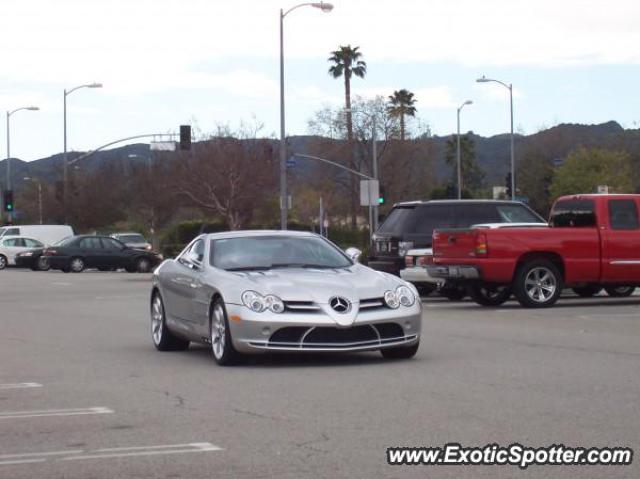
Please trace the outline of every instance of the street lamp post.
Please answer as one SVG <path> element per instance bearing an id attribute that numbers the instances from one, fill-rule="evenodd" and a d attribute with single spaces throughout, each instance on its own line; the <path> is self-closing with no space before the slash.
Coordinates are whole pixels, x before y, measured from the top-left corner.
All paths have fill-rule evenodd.
<path id="1" fill-rule="evenodd" d="M 299 4 L 285 11 L 280 8 L 279 22 L 280 20 L 280 217 L 281 229 L 287 229 L 287 220 L 288 202 L 287 187 L 286 164 L 285 122 L 284 76 L 284 19 L 289 13 L 298 8 L 305 6 L 309 6 L 320 9 L 322 12 L 329 13 L 333 8 L 333 4 L 321 2 L 317 3 L 305 3 Z"/>
<path id="2" fill-rule="evenodd" d="M 6 112 L 6 143 L 7 149 L 6 172 L 6 190 L 9 191 L 11 190 L 11 167 L 10 138 L 10 117 L 15 113 L 22 110 L 35 111 L 39 110 L 39 107 L 31 106 L 26 107 L 22 107 Z M 10 210 L 7 214 L 7 223 L 10 224 L 12 223 L 12 213 Z"/>
<path id="3" fill-rule="evenodd" d="M 68 90 L 64 89 L 63 116 L 64 145 L 63 156 L 63 206 L 65 222 L 66 224 L 68 217 L 67 211 L 68 203 L 68 173 L 67 150 L 67 96 L 79 89 L 84 88 L 102 88 L 102 83 L 93 83 L 80 85 Z"/>
<path id="4" fill-rule="evenodd" d="M 460 200 L 462 196 L 462 185 L 461 162 L 461 156 L 460 133 L 460 113 L 464 106 L 474 103 L 470 100 L 466 100 L 457 110 L 457 196 Z"/>
<path id="5" fill-rule="evenodd" d="M 511 157 L 510 161 L 511 173 L 511 200 L 515 200 L 516 191 L 515 187 L 516 183 L 515 178 L 515 159 L 514 150 L 513 105 L 513 89 L 512 84 L 508 84 L 496 79 L 489 79 L 484 76 L 476 80 L 479 83 L 495 82 L 503 86 L 509 90 L 510 98 L 510 131 L 511 135 L 510 146 L 510 153 Z"/>
<path id="6" fill-rule="evenodd" d="M 39 224 L 42 225 L 43 223 L 43 216 L 42 193 L 42 184 L 41 180 L 30 177 L 24 177 L 23 180 L 28 181 L 32 181 L 37 183 L 38 193 L 38 200 L 39 220 Z"/>

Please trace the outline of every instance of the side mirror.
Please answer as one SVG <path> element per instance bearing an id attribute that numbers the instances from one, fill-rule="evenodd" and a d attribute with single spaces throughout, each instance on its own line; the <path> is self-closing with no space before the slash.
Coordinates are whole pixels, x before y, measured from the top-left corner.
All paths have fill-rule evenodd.
<path id="1" fill-rule="evenodd" d="M 357 248 L 353 247 L 350 247 L 345 250 L 346 255 L 353 261 L 357 263 L 359 261 L 362 254 L 362 251 Z"/>
<path id="2" fill-rule="evenodd" d="M 201 262 L 199 256 L 196 252 L 192 251 L 189 251 L 184 257 L 185 262 L 189 265 L 196 267 L 200 267 L 201 266 Z"/>

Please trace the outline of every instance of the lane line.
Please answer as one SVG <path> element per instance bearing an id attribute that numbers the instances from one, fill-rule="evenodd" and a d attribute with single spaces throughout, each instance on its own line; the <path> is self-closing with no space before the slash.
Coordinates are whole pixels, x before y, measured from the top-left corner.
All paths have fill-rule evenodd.
<path id="1" fill-rule="evenodd" d="M 26 382 L 24 383 L 10 383 L 0 384 L 0 389 L 15 389 L 32 388 L 36 388 L 43 387 L 43 385 L 39 383 L 31 382 Z"/>
<path id="2" fill-rule="evenodd" d="M 29 418 L 38 417 L 45 417 L 68 416 L 82 415 L 111 414 L 115 411 L 105 407 L 93 407 L 91 408 L 63 409 L 45 410 L 20 411 L 4 412 L 0 412 L 0 420 L 5 419 Z"/>
<path id="3" fill-rule="evenodd" d="M 52 462 L 118 458 L 123 457 L 133 457 L 208 452 L 223 451 L 224 449 L 208 442 L 196 442 L 183 444 L 108 448 L 104 448 L 92 450 L 77 449 L 73 450 L 26 453 L 18 454 L 0 455 L 0 466 L 5 465 L 40 463 L 48 461 Z"/>
<path id="4" fill-rule="evenodd" d="M 222 451 L 223 449 L 210 443 L 193 443 L 195 444 L 168 446 L 158 446 L 131 448 L 120 448 L 120 452 L 89 454 L 60 458 L 59 461 L 70 461 L 109 458 L 132 457 L 192 453 L 196 453 Z M 125 449 L 130 449 L 129 453 Z"/>

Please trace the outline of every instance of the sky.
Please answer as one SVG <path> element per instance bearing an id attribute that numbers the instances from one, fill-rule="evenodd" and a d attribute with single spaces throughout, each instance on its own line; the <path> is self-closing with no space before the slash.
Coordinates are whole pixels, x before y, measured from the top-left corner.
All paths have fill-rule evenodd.
<path id="1" fill-rule="evenodd" d="M 340 45 L 359 46 L 368 67 L 365 79 L 354 78 L 351 93 L 368 99 L 404 88 L 414 92 L 420 121 L 428 123 L 435 135 L 455 133 L 457 107 L 467 99 L 474 102 L 462 111 L 462 130 L 489 136 L 509 131 L 509 91 L 498 84 L 478 84 L 474 80 L 483 75 L 513 84 L 515 129 L 527 134 L 562 123 L 598 123 L 614 120 L 627 128 L 640 128 L 640 96 L 636 93 L 640 72 L 640 2 L 629 0 L 594 1 L 590 0 L 336 0 L 330 14 L 308 6 L 293 10 L 285 19 L 285 83 L 287 134 L 309 134 L 308 121 L 323 106 L 338 107 L 344 103 L 343 82 L 328 75 L 328 56 Z M 68 96 L 68 150 L 86 151 L 121 138 L 140 134 L 177 132 L 179 124 L 191 123 L 200 134 L 212 133 L 218 125 L 263 124 L 261 135 L 279 137 L 279 11 L 298 4 L 279 0 L 2 0 L 2 27 L 0 31 L 0 111 L 34 105 L 41 111 L 21 111 L 11 116 L 11 156 L 30 161 L 63 151 L 63 91 L 79 85 L 101 81 L 102 89 L 79 89 Z M 0 134 L 0 145 L 6 145 L 6 134 Z"/>

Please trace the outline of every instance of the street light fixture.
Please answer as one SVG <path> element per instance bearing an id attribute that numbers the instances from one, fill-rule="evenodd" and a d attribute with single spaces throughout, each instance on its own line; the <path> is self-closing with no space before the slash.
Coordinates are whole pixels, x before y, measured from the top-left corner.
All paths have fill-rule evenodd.
<path id="1" fill-rule="evenodd" d="M 38 200 L 39 220 L 39 224 L 42 225 L 43 223 L 43 217 L 42 194 L 42 184 L 41 180 L 35 178 L 29 177 L 24 177 L 23 180 L 26 181 L 30 181 L 35 182 L 37 183 L 38 191 Z"/>
<path id="2" fill-rule="evenodd" d="M 304 6 L 308 6 L 319 9 L 324 13 L 328 13 L 332 11 L 333 7 L 332 3 L 318 2 L 302 3 L 290 8 L 286 11 L 280 8 L 280 202 L 281 230 L 287 229 L 288 200 L 287 189 L 286 162 L 285 123 L 284 75 L 284 18 L 294 10 Z"/>
<path id="3" fill-rule="evenodd" d="M 10 117 L 15 113 L 22 110 L 31 111 L 38 111 L 40 107 L 32 106 L 28 106 L 26 107 L 22 107 L 6 112 L 6 128 L 7 134 L 6 143 L 7 149 L 6 172 L 6 190 L 9 191 L 11 190 L 11 167 L 10 138 Z M 12 219 L 12 212 L 7 212 L 7 223 L 11 225 Z"/>
<path id="4" fill-rule="evenodd" d="M 472 100 L 467 100 L 461 105 L 457 109 L 457 195 L 458 199 L 461 199 L 462 191 L 462 186 L 461 163 L 461 156 L 460 133 L 460 113 L 464 106 L 473 104 Z"/>
<path id="5" fill-rule="evenodd" d="M 67 96 L 79 89 L 84 88 L 101 88 L 103 87 L 102 83 L 94 82 L 93 83 L 85 84 L 77 86 L 68 90 L 64 89 L 64 110 L 63 114 L 64 130 L 64 141 L 63 164 L 63 204 L 65 223 L 67 222 L 67 210 L 68 202 L 67 204 L 68 192 L 68 174 L 67 151 Z"/>
<path id="6" fill-rule="evenodd" d="M 510 157 L 511 177 L 511 200 L 515 200 L 516 191 L 515 188 L 515 159 L 514 150 L 513 105 L 513 88 L 512 84 L 508 84 L 499 80 L 486 78 L 484 75 L 482 77 L 477 79 L 476 82 L 481 83 L 495 82 L 503 86 L 509 90 L 510 98 L 510 131 L 511 135 L 510 146 L 510 151 L 511 159 Z"/>

